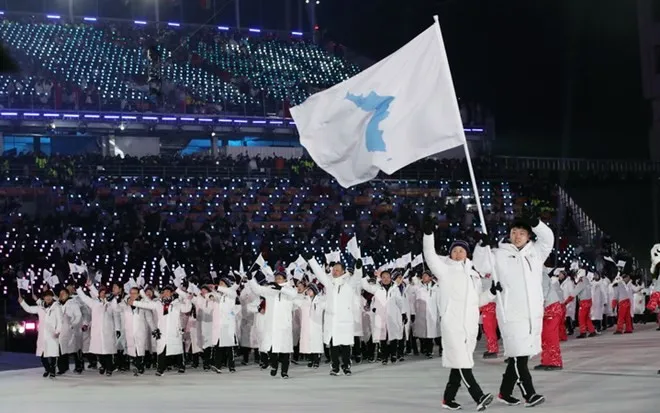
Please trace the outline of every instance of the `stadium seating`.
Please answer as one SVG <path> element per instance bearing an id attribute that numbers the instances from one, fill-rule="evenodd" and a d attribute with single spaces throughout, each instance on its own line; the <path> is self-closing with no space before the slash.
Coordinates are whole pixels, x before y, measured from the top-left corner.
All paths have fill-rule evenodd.
<path id="1" fill-rule="evenodd" d="M 281 40 L 273 38 L 243 37 L 236 33 L 217 32 L 208 42 L 208 36 L 190 41 L 191 36 L 199 36 L 199 30 L 188 32 L 181 28 L 181 33 L 170 32 L 158 34 L 171 41 L 159 43 L 159 49 L 164 61 L 162 79 L 176 87 L 184 88 L 192 98 L 207 103 L 220 105 L 226 110 L 237 109 L 248 110 L 263 106 L 267 97 L 269 102 L 281 102 L 286 100 L 296 104 L 302 101 L 312 92 L 308 87 L 319 89 L 328 87 L 357 73 L 357 68 L 336 57 L 330 55 L 314 44 L 300 40 Z M 149 65 L 144 51 L 150 32 L 127 24 L 100 25 L 47 23 L 4 20 L 0 26 L 0 35 L 21 64 L 30 64 L 41 70 L 45 76 L 64 84 L 72 84 L 82 88 L 95 84 L 99 91 L 99 107 L 118 110 L 122 101 L 137 102 L 136 109 L 155 109 L 144 102 L 149 100 L 144 86 Z M 240 91 L 238 78 L 248 78 L 251 86 L 266 93 L 262 99 L 247 90 Z M 0 89 L 6 93 L 10 77 L 1 77 Z M 201 57 L 202 63 L 191 63 L 193 53 Z M 33 79 L 29 79 L 31 87 L 26 93 L 33 91 Z"/>

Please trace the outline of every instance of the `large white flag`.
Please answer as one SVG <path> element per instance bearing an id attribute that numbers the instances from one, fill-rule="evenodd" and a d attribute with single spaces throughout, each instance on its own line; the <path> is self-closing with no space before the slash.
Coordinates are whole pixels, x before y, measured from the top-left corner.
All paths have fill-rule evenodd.
<path id="1" fill-rule="evenodd" d="M 375 178 L 380 170 L 390 174 L 420 159 L 464 144 L 465 136 L 439 24 L 436 17 L 437 22 L 393 54 L 357 75 L 324 91 L 311 96 L 303 103 L 291 109 L 300 137 L 300 141 L 317 164 L 334 177 L 343 187 L 349 187 Z"/>

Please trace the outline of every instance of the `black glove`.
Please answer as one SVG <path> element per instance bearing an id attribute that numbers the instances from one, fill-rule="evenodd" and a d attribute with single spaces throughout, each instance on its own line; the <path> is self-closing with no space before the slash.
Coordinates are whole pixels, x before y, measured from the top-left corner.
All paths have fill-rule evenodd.
<path id="1" fill-rule="evenodd" d="M 249 270 L 246 274 L 247 279 L 250 280 L 253 278 L 251 270 L 250 272 Z"/>
<path id="2" fill-rule="evenodd" d="M 157 340 L 161 339 L 162 336 L 160 330 L 158 329 L 154 329 L 156 330 L 152 331 L 151 335 Z"/>
<path id="3" fill-rule="evenodd" d="M 282 288 L 282 286 L 275 282 L 271 282 L 270 285 L 271 285 L 273 289 L 277 290 L 281 290 Z"/>
<path id="4" fill-rule="evenodd" d="M 375 313 L 376 313 L 376 308 L 372 308 L 372 312 Z"/>
<path id="5" fill-rule="evenodd" d="M 496 295 L 497 291 L 502 292 L 503 290 L 501 285 L 500 282 L 495 283 L 495 281 L 493 281 L 491 287 L 490 286 L 490 291 L 492 295 Z"/>
<path id="6" fill-rule="evenodd" d="M 482 247 L 486 247 L 497 248 L 498 244 L 497 239 L 496 239 L 488 234 L 481 233 L 477 233 L 476 237 L 475 237 L 477 241 L 477 245 L 481 245 Z"/>
<path id="7" fill-rule="evenodd" d="M 121 332 L 120 331 L 116 331 L 116 338 L 119 339 L 121 335 Z"/>
<path id="8" fill-rule="evenodd" d="M 307 261 L 309 261 L 313 259 L 314 257 L 312 253 L 304 253 L 300 255 Z"/>
<path id="9" fill-rule="evenodd" d="M 402 320 L 404 325 L 408 323 L 408 319 L 407 314 L 403 313 L 405 314 L 402 314 Z"/>
<path id="10" fill-rule="evenodd" d="M 531 217 L 527 219 L 529 224 L 532 228 L 534 228 L 539 225 L 540 221 L 538 217 Z"/>
<path id="11" fill-rule="evenodd" d="M 425 235 L 431 235 L 434 233 L 436 224 L 434 219 L 430 216 L 425 216 L 422 224 L 422 228 Z"/>
<path id="12" fill-rule="evenodd" d="M 415 323 L 415 319 L 416 319 L 415 315 L 411 315 L 411 323 L 413 324 Z"/>
<path id="13" fill-rule="evenodd" d="M 363 264 L 361 258 L 358 258 L 355 262 L 355 268 L 356 270 L 360 270 L 362 268 Z"/>

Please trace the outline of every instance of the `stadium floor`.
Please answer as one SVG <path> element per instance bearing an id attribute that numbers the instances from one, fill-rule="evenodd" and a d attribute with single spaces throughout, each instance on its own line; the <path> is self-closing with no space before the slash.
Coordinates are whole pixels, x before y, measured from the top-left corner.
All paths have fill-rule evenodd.
<path id="1" fill-rule="evenodd" d="M 161 413 L 228 411 L 246 411 L 335 413 L 340 409 L 353 409 L 362 413 L 403 413 L 439 411 L 448 371 L 442 368 L 440 360 L 419 360 L 412 358 L 400 364 L 387 366 L 368 364 L 353 366 L 353 377 L 329 377 L 327 367 L 313 371 L 304 366 L 292 366 L 290 380 L 274 379 L 254 366 L 239 368 L 238 373 L 221 375 L 191 371 L 184 375 L 170 374 L 159 379 L 151 374 L 136 378 L 129 374 L 116 374 L 110 378 L 102 377 L 94 372 L 87 372 L 81 376 L 69 375 L 50 380 L 41 378 L 41 369 L 28 369 L 0 372 L 0 398 L 4 411 L 42 412 L 46 405 L 49 413 L 68 413 L 80 406 L 98 413 L 143 413 L 145 408 L 155 408 Z M 582 413 L 601 413 L 627 411 L 638 413 L 657 412 L 660 363 L 657 344 L 660 332 L 655 331 L 655 324 L 639 327 L 635 334 L 614 336 L 609 332 L 602 336 L 583 340 L 571 340 L 563 345 L 565 370 L 557 372 L 534 372 L 535 387 L 547 398 L 546 404 L 534 408 L 534 412 L 578 411 Z M 477 357 L 474 373 L 485 391 L 496 392 L 504 369 L 502 359 L 484 361 Z M 475 410 L 466 390 L 461 389 L 458 398 L 466 411 Z M 522 407 L 506 407 L 495 402 L 488 410 L 505 411 Z"/>

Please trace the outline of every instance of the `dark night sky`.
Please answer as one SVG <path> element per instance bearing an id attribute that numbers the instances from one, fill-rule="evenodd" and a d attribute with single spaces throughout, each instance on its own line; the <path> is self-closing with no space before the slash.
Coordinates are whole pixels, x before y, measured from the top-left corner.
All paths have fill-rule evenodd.
<path id="1" fill-rule="evenodd" d="M 431 24 L 433 14 L 439 14 L 457 92 L 464 99 L 483 102 L 495 112 L 500 151 L 518 154 L 602 158 L 648 158 L 649 110 L 641 95 L 641 75 L 635 1 L 605 0 L 424 0 L 404 1 L 382 0 L 323 0 L 319 14 L 320 26 L 340 42 L 367 56 L 379 59 L 395 50 Z M 564 136 L 570 142 L 565 151 L 561 148 Z"/>

